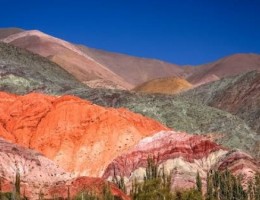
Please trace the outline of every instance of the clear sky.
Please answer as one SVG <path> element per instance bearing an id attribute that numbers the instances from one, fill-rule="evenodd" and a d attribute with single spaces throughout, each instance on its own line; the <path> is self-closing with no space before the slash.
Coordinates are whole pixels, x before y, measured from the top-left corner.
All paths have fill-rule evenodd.
<path id="1" fill-rule="evenodd" d="M 117 0 L 93 0 L 91 1 L 85 0 L 0 0 L 0 27 L 18 27 L 26 29 L 37 29 L 49 34 L 72 42 L 110 51 L 119 52 L 142 57 L 155 58 L 179 64 L 189 64 L 196 65 L 209 62 L 228 55 L 236 53 L 260 53 L 260 0 Z"/>

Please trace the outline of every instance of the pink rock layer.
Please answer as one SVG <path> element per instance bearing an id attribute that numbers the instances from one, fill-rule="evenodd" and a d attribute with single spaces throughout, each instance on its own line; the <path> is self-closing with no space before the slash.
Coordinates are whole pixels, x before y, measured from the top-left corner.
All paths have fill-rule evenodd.
<path id="1" fill-rule="evenodd" d="M 83 190 L 100 195 L 104 186 L 106 181 L 100 178 L 82 177 L 74 178 L 68 173 L 58 166 L 52 161 L 48 159 L 38 152 L 8 142 L 0 138 L 0 174 L 1 188 L 2 192 L 14 192 L 15 177 L 18 172 L 20 174 L 21 186 L 21 195 L 29 198 L 30 199 L 39 199 L 39 194 L 42 194 L 44 198 L 61 197 L 67 197 L 67 189 L 69 185 L 71 198 L 75 196 Z M 128 200 L 129 198 L 113 184 L 108 184 L 109 187 L 113 195 L 120 197 L 124 200 Z"/>
<path id="2" fill-rule="evenodd" d="M 19 173 L 21 182 L 21 192 L 26 194 L 26 196 L 31 197 L 36 196 L 40 189 L 50 185 L 56 182 L 67 180 L 71 179 L 71 175 L 61 168 L 57 166 L 54 162 L 45 157 L 41 154 L 37 152 L 8 142 L 0 138 L 0 176 L 2 184 L 2 191 L 13 191 L 15 179 L 16 174 Z"/>
<path id="3" fill-rule="evenodd" d="M 245 178 L 250 178 L 257 171 L 259 171 L 259 163 L 247 154 L 237 151 L 230 151 L 210 140 L 206 137 L 197 135 L 191 135 L 184 133 L 169 131 L 162 131 L 154 135 L 143 139 L 134 147 L 124 154 L 116 158 L 113 162 L 109 164 L 104 173 L 102 178 L 110 179 L 114 176 L 114 172 L 118 176 L 123 176 L 130 187 L 130 182 L 135 179 L 142 180 L 145 174 L 145 169 L 147 165 L 147 157 L 155 157 L 156 161 L 159 167 L 161 173 L 163 169 L 167 173 L 172 175 L 172 188 L 185 188 L 194 187 L 196 174 L 198 171 L 205 185 L 206 176 L 208 171 L 212 169 L 218 169 L 222 170 L 227 168 L 236 174 L 243 174 Z"/>

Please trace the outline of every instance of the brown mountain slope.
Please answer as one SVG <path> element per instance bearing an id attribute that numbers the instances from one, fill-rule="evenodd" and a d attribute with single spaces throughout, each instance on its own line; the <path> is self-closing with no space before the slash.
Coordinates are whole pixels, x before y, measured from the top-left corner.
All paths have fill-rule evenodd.
<path id="1" fill-rule="evenodd" d="M 170 94 L 174 94 L 190 89 L 192 86 L 192 84 L 191 84 L 183 78 L 177 77 L 169 77 L 167 78 L 162 78 L 156 79 L 146 82 L 135 88 L 134 87 L 134 91 L 148 93 L 153 93 Z"/>
<path id="2" fill-rule="evenodd" d="M 62 67 L 82 82 L 87 84 L 88 81 L 99 80 L 106 80 L 106 85 L 110 82 L 112 83 L 110 84 L 120 88 L 130 88 L 133 86 L 122 79 L 122 78 L 113 72 L 105 66 L 104 66 L 93 59 L 79 50 L 79 48 L 72 44 L 63 40 L 50 36 L 39 31 L 34 30 L 32 31 L 26 31 L 10 35 L 2 40 L 3 42 L 10 43 L 16 46 L 23 48 L 47 58 L 56 63 Z"/>
<path id="3" fill-rule="evenodd" d="M 107 67 L 114 72 L 126 80 L 126 81 L 135 86 L 152 79 L 163 77 L 174 76 L 179 75 L 183 70 L 178 65 L 172 64 L 165 62 L 159 60 L 151 59 L 140 58 L 123 54 L 109 52 L 95 49 L 82 46 L 78 46 L 81 50 L 91 57 Z"/>
<path id="4" fill-rule="evenodd" d="M 116 53 L 112 53 L 100 50 L 98 50 L 82 46 L 76 46 L 70 43 L 48 35 L 36 30 L 30 31 L 18 32 L 11 32 L 6 29 L 0 30 L 0 36 L 3 32 L 3 37 L 1 38 L 3 41 L 28 50 L 46 57 L 60 65 L 81 81 L 92 87 L 101 87 L 108 86 L 108 88 L 116 88 L 121 89 L 123 88 L 130 89 L 144 82 L 155 78 L 178 75 L 182 73 L 183 69 L 174 64 L 167 63 L 159 60 L 140 58 Z M 10 34 L 5 34 L 7 32 Z"/>
<path id="5" fill-rule="evenodd" d="M 17 28 L 0 28 L 0 39 L 1 39 L 5 38 L 13 34 L 19 33 L 24 31 L 23 29 Z"/>
<path id="6" fill-rule="evenodd" d="M 260 71 L 260 55 L 258 54 L 236 54 L 234 55 L 228 56 L 219 60 L 218 61 L 203 65 L 194 68 L 192 73 L 191 75 L 187 77 L 187 80 L 193 84 L 200 85 L 206 82 L 209 82 L 214 81 L 220 78 L 238 74 L 244 72 L 255 70 L 256 70 Z"/>

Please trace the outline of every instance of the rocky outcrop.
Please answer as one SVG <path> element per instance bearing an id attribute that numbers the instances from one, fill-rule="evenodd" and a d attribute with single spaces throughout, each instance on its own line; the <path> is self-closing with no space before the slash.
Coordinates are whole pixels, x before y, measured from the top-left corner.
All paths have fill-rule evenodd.
<path id="1" fill-rule="evenodd" d="M 246 184 L 250 179 L 252 179 L 255 173 L 256 172 L 260 172 L 260 164 L 259 160 L 256 160 L 247 154 L 239 150 L 230 150 L 224 157 L 220 158 L 218 162 L 213 168 L 222 171 L 228 169 L 235 175 L 240 176 L 238 175 L 243 175 L 243 180 Z"/>
<path id="2" fill-rule="evenodd" d="M 181 92 L 192 88 L 192 84 L 191 84 L 183 78 L 177 77 L 168 77 L 166 78 L 154 79 L 150 81 L 144 83 L 134 88 L 134 91 L 138 92 L 149 93 L 168 94 L 176 94 Z"/>
<path id="3" fill-rule="evenodd" d="M 247 154 L 238 151 L 230 151 L 217 144 L 206 137 L 197 135 L 190 135 L 185 133 L 170 131 L 162 131 L 154 135 L 143 139 L 134 147 L 124 154 L 115 159 L 107 168 L 102 176 L 108 179 L 112 179 L 115 173 L 118 176 L 123 176 L 128 183 L 136 179 L 142 180 L 145 174 L 145 169 L 147 165 L 147 157 L 155 157 L 157 163 L 160 171 L 164 170 L 168 174 L 172 173 L 172 188 L 188 188 L 194 186 L 195 182 L 196 173 L 199 172 L 204 182 L 208 171 L 214 169 L 218 169 L 223 170 L 227 168 L 236 173 L 242 173 L 246 178 L 250 178 L 257 171 L 259 171 L 259 163 Z M 243 163 L 245 165 L 239 165 Z"/>
<path id="4" fill-rule="evenodd" d="M 35 196 L 41 189 L 46 187 L 56 182 L 63 181 L 71 179 L 70 174 L 49 159 L 48 159 L 41 154 L 37 152 L 8 142 L 0 138 L 0 175 L 2 183 L 2 191 L 12 191 L 14 186 L 15 179 L 16 173 L 20 173 L 21 185 L 21 192 L 25 191 L 27 196 Z"/>
<path id="5" fill-rule="evenodd" d="M 153 120 L 131 112 L 126 109 L 122 109 L 105 108 L 73 96 L 67 96 L 57 97 L 34 93 L 23 96 L 17 96 L 4 93 L 0 93 L 0 124 L 1 136 L 13 142 L 39 151 L 65 169 L 69 171 L 74 172 L 78 175 L 100 176 L 105 168 L 114 158 L 134 145 L 141 139 L 161 130 L 167 130 L 167 128 Z"/>

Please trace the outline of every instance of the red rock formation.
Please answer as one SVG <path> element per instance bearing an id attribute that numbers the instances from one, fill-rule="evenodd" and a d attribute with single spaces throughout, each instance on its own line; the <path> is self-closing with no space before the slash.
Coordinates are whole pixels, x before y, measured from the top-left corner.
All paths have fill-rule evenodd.
<path id="1" fill-rule="evenodd" d="M 161 130 L 166 130 L 167 128 L 155 121 L 121 108 L 122 109 L 105 108 L 73 96 L 67 96 L 57 97 L 34 93 L 23 96 L 17 96 L 4 93 L 0 93 L 0 136 L 8 140 L 39 151 L 55 162 L 66 170 L 82 175 L 95 176 L 100 176 L 107 165 L 116 157 L 134 145 L 141 139 Z"/>
<path id="2" fill-rule="evenodd" d="M 199 172 L 204 182 L 207 172 L 211 169 L 222 169 L 223 166 L 226 166 L 237 173 L 241 173 L 248 177 L 252 175 L 246 172 L 250 171 L 253 173 L 259 169 L 259 165 L 249 155 L 243 154 L 243 156 L 239 156 L 239 153 L 229 153 L 229 151 L 205 137 L 197 135 L 189 135 L 185 133 L 179 133 L 172 131 L 162 131 L 150 137 L 145 138 L 142 140 L 134 147 L 126 153 L 118 157 L 108 166 L 103 175 L 104 178 L 111 179 L 115 173 L 119 176 L 123 176 L 127 182 L 136 178 L 139 179 L 143 179 L 145 172 L 145 168 L 147 164 L 147 158 L 150 156 L 155 156 L 159 165 L 159 169 L 164 169 L 168 173 L 173 172 L 172 187 L 194 187 L 196 173 Z M 245 166 L 238 165 L 234 162 L 240 163 L 244 163 Z M 233 169 L 237 166 L 241 166 L 241 169 Z M 246 162 L 250 159 L 250 163 Z"/>
<path id="3" fill-rule="evenodd" d="M 247 154 L 238 150 L 234 151 L 231 151 L 227 154 L 221 159 L 219 161 L 213 168 L 218 170 L 223 171 L 227 169 L 229 169 L 234 175 L 238 175 L 242 174 L 243 176 L 243 180 L 244 182 L 248 182 L 249 179 L 253 178 L 256 171 L 260 171 L 260 162 L 256 160 Z"/>

